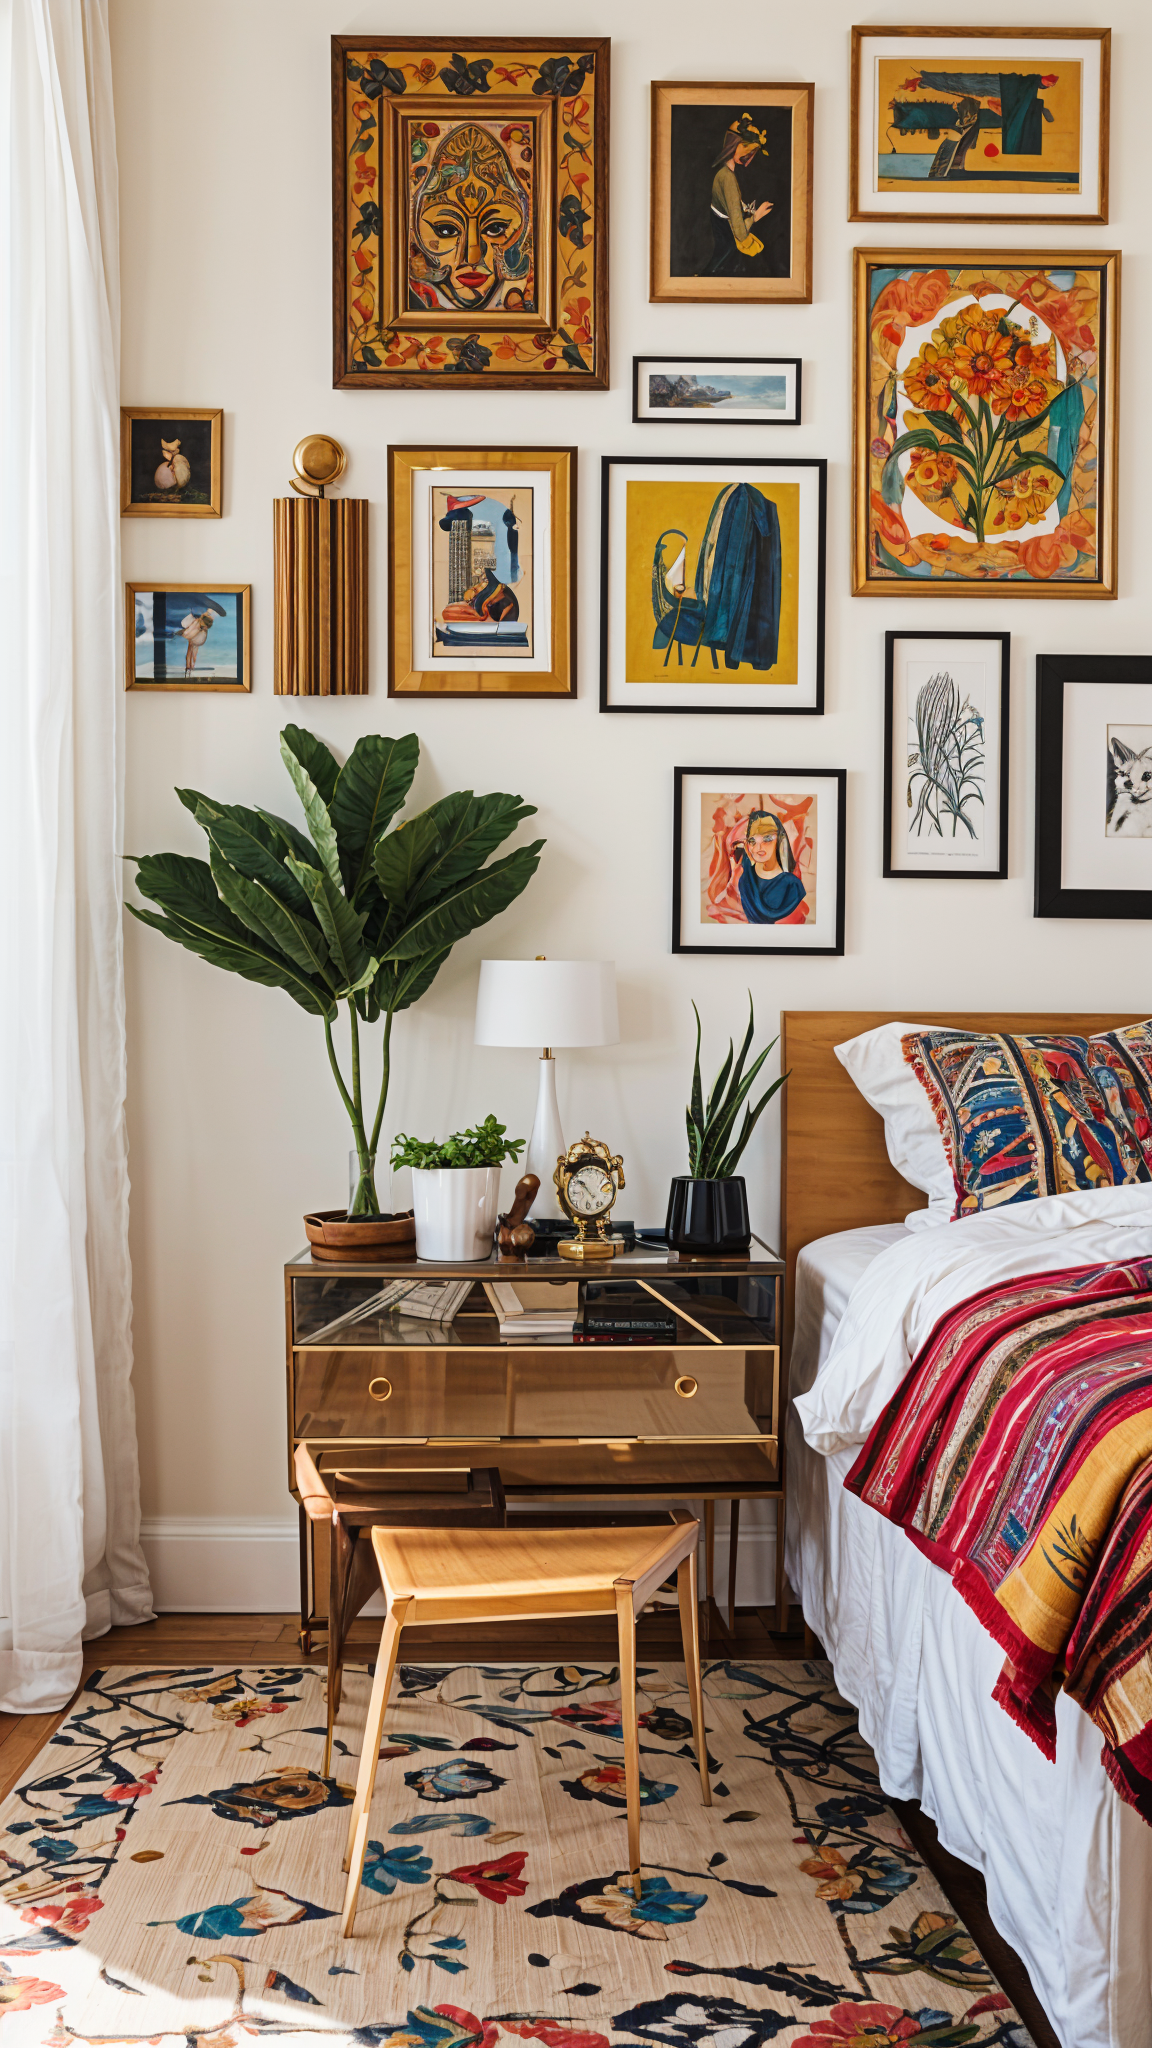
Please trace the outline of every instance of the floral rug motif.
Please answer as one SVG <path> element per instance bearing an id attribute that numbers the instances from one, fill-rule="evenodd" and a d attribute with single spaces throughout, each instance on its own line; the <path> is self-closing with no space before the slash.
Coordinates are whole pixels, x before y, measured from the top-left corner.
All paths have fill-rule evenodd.
<path id="1" fill-rule="evenodd" d="M 882 1798 L 872 1758 L 824 1663 L 739 1664 L 709 1663 L 704 1683 L 713 1807 L 701 1806 L 682 1666 L 640 1667 L 643 1897 L 628 1886 L 619 1691 L 614 1665 L 400 1667 L 386 1718 L 355 1937 L 341 1942 L 342 1851 L 369 1684 L 365 1671 L 348 1670 L 331 1777 L 323 1779 L 324 1679 L 313 1668 L 196 1668 L 98 1671 L 0 1812 L 0 2048 L 84 2042 L 243 2048 L 248 2037 L 283 2036 L 286 2048 L 333 2036 L 365 2048 L 511 2048 L 510 2036 L 556 2048 L 618 2048 L 637 2041 L 675 2048 L 998 2048 L 1031 2048 L 1031 2038 Z"/>

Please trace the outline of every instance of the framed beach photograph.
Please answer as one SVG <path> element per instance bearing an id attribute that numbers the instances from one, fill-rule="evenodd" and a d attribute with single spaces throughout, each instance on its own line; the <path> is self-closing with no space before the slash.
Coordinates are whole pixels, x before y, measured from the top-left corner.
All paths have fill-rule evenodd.
<path id="1" fill-rule="evenodd" d="M 821 459 L 650 457 L 602 458 L 601 515 L 601 712 L 818 713 L 823 710 L 827 463 Z"/>
<path id="2" fill-rule="evenodd" d="M 130 689 L 248 692 L 251 688 L 251 586 L 246 584 L 201 585 L 171 582 L 162 588 L 131 582 L 126 585 L 126 686 Z"/>
<path id="3" fill-rule="evenodd" d="M 575 696 L 575 642 L 576 449 L 389 448 L 389 694 Z"/>
<path id="4" fill-rule="evenodd" d="M 223 413 L 221 408 L 121 407 L 121 515 L 129 517 L 222 517 Z"/>
<path id="5" fill-rule="evenodd" d="M 1040 918 L 1152 919 L 1152 656 L 1074 655 L 1037 656 L 1036 845 L 1034 915 Z"/>
<path id="6" fill-rule="evenodd" d="M 672 952 L 843 955 L 844 945 L 846 770 L 675 768 Z"/>
<path id="7" fill-rule="evenodd" d="M 682 423 L 752 425 L 799 424 L 801 416 L 801 359 L 789 358 L 695 357 L 633 357 L 633 422 L 664 421 Z"/>
<path id="8" fill-rule="evenodd" d="M 885 635 L 884 878 L 936 878 L 1005 879 L 1008 873 L 1008 725 L 1010 678 L 1010 633 L 889 632 Z"/>
<path id="9" fill-rule="evenodd" d="M 850 219 L 883 222 L 1104 224 L 1108 219 L 1108 171 L 1110 30 L 1011 26 L 975 29 L 931 27 L 853 27 L 851 64 Z"/>
<path id="10" fill-rule="evenodd" d="M 360 33 L 332 37 L 334 293 L 334 386 L 346 388 L 601 389 L 608 385 L 607 323 L 608 121 L 610 42 L 607 38 L 492 37 L 457 42 L 440 37 Z"/>
<path id="11" fill-rule="evenodd" d="M 859 249 L 855 253 L 854 525 L 853 594 L 979 597 L 1116 597 L 1119 254 L 1103 250 L 1036 253 Z"/>
<path id="12" fill-rule="evenodd" d="M 813 84 L 697 83 L 655 81 L 651 87 L 650 300 L 655 302 L 810 303 L 812 296 Z"/>

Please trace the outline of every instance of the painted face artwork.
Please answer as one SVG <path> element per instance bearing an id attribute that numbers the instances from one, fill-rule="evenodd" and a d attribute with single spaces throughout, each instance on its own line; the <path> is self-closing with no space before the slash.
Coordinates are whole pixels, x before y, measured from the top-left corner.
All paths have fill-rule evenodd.
<path id="1" fill-rule="evenodd" d="M 472 121 L 453 128 L 437 142 L 429 165 L 413 161 L 412 235 L 409 290 L 412 309 L 482 312 L 508 307 L 532 310 L 532 211 L 529 198 L 514 170 L 509 150 L 496 133 Z M 413 137 L 412 153 L 427 149 L 426 134 Z M 517 142 L 517 156 L 531 158 L 531 149 Z"/>

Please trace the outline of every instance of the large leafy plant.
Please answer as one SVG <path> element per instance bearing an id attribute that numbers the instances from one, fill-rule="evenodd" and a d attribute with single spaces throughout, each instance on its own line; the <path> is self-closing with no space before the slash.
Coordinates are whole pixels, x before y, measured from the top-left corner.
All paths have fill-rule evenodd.
<path id="1" fill-rule="evenodd" d="M 507 908 L 524 889 L 538 865 L 542 839 L 493 861 L 489 856 L 535 808 L 514 795 L 455 792 L 389 830 L 408 795 L 420 754 L 415 734 L 393 739 L 370 735 L 359 738 L 343 766 L 315 734 L 290 724 L 281 735 L 281 753 L 304 813 L 308 834 L 269 811 L 221 802 L 185 788 L 175 792 L 209 838 L 208 862 L 166 852 L 137 860 L 136 883 L 160 913 L 129 905 L 133 915 L 212 964 L 287 993 L 305 1010 L 322 1019 L 331 1068 L 354 1134 L 360 1174 L 349 1215 L 379 1214 L 373 1168 L 389 1088 L 391 1022 L 426 992 L 457 941 Z M 364 1108 L 360 1029 L 383 1020 L 381 1085 L 371 1126 Z M 337 1056 L 332 1029 L 343 1004 L 350 1020 L 351 1064 L 347 1083 Z"/>
<path id="2" fill-rule="evenodd" d="M 690 1175 L 694 1178 L 716 1180 L 731 1177 L 765 1107 L 788 1077 L 780 1074 L 754 1104 L 747 1103 L 754 1081 L 777 1040 L 773 1039 L 744 1074 L 744 1067 L 754 1034 L 754 1009 L 749 993 L 750 1019 L 739 1054 L 735 1055 L 732 1039 L 705 1106 L 700 1072 L 701 1024 L 696 1004 L 697 1037 L 690 1106 L 686 1110 Z M 736 1120 L 743 1107 L 745 1115 L 738 1135 L 733 1139 Z"/>

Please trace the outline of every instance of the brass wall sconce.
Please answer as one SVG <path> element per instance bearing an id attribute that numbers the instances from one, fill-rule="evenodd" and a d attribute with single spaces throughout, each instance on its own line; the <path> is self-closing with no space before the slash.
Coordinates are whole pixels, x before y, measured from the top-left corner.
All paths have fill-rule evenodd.
<path id="1" fill-rule="evenodd" d="M 325 490 L 342 476 L 348 463 L 345 449 L 328 435 L 308 435 L 298 443 L 293 455 L 294 476 L 288 481 L 295 497 L 274 499 L 274 580 L 275 594 L 274 687 L 276 694 L 317 696 L 363 694 L 368 691 L 368 500 L 325 497 Z"/>

